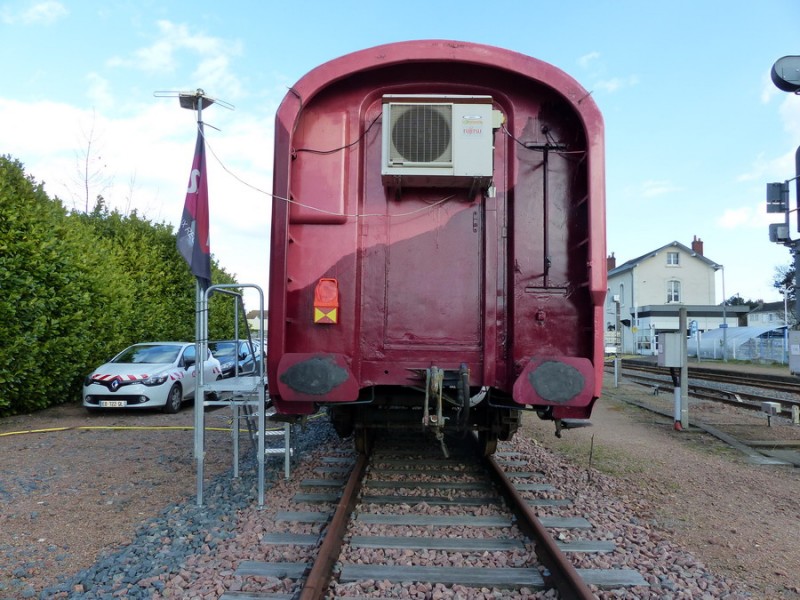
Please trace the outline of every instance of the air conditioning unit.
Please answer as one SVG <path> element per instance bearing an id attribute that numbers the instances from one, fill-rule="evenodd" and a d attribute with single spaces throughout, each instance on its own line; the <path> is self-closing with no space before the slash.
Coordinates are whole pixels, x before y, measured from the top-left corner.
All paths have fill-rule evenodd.
<path id="1" fill-rule="evenodd" d="M 489 186 L 493 172 L 493 119 L 492 100 L 490 96 L 451 96 L 385 95 L 383 99 L 382 132 L 382 180 L 385 186 L 410 187 L 430 186 L 439 187 Z"/>

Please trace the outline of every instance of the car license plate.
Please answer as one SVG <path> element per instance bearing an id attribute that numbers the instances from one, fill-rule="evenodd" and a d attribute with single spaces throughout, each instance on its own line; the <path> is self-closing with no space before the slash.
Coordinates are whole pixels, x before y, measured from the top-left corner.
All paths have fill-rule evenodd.
<path id="1" fill-rule="evenodd" d="M 111 401 L 100 401 L 100 406 L 110 408 L 123 407 L 127 407 L 127 401 L 121 400 L 115 400 Z"/>

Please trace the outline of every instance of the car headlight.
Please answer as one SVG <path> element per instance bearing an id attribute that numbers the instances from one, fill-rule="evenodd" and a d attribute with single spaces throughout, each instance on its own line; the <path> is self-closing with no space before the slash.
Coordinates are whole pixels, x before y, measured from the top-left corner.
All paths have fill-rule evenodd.
<path id="1" fill-rule="evenodd" d="M 234 365 L 234 361 L 230 361 L 221 364 L 221 370 L 225 371 L 223 370 L 233 369 Z"/>
<path id="2" fill-rule="evenodd" d="M 86 386 L 88 386 L 92 384 L 93 382 L 92 375 L 90 374 L 85 377 L 83 385 Z"/>
<path id="3" fill-rule="evenodd" d="M 142 384 L 148 386 L 155 386 L 163 384 L 169 377 L 166 375 L 160 375 L 158 376 L 151 376 L 141 381 Z"/>

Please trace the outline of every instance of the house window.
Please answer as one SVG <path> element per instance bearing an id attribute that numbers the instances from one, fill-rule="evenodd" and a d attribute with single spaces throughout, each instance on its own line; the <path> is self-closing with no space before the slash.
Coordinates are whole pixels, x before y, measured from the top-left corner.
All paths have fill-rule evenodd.
<path id="1" fill-rule="evenodd" d="M 681 301 L 680 290 L 680 282 L 676 280 L 671 280 L 667 282 L 667 303 L 676 303 Z"/>
<path id="2" fill-rule="evenodd" d="M 624 306 L 625 304 L 624 284 L 620 284 L 619 287 L 620 306 Z"/>
<path id="3" fill-rule="evenodd" d="M 667 266 L 679 266 L 679 252 L 667 252 Z"/>

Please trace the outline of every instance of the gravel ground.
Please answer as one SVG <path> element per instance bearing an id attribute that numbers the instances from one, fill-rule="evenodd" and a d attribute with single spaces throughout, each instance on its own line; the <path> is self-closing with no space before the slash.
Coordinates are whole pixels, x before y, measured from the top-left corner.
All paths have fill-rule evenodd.
<path id="1" fill-rule="evenodd" d="M 290 507 L 291 482 L 283 482 L 281 465 L 275 460 L 267 474 L 274 486 L 267 491 L 267 509 L 257 510 L 253 465 L 242 464 L 242 480 L 230 479 L 231 446 L 227 433 L 209 432 L 205 507 L 194 506 L 195 479 L 191 431 L 152 429 L 73 430 L 0 436 L 0 598 L 218 598 L 221 591 L 247 585 L 231 575 L 238 559 L 265 560 L 270 550 L 259 548 L 258 537 L 271 526 L 268 511 Z M 707 435 L 691 432 L 676 433 L 665 419 L 625 406 L 625 398 L 658 402 L 637 386 L 624 384 L 616 389 L 607 381 L 605 398 L 598 404 L 591 428 L 568 431 L 557 441 L 551 424 L 528 418 L 516 442 L 531 453 L 550 448 L 571 458 L 569 463 L 556 461 L 554 468 L 564 481 L 580 482 L 594 520 L 625 523 L 630 516 L 638 526 L 624 526 L 623 540 L 643 546 L 636 559 L 648 564 L 643 570 L 655 578 L 652 598 L 800 598 L 800 479 L 797 468 L 752 465 Z M 88 416 L 79 406 L 65 406 L 28 416 L 0 420 L 0 433 L 56 427 L 143 427 L 192 425 L 192 411 L 189 407 L 177 415 L 115 413 Z M 317 419 L 299 437 L 304 451 L 332 440 L 329 428 Z M 741 429 L 749 417 L 753 430 L 766 425 L 757 418 L 726 412 L 717 421 L 731 420 Z M 210 414 L 208 426 L 224 425 L 227 410 Z M 781 424 L 793 435 L 799 428 Z M 296 469 L 298 476 L 305 470 L 302 462 Z"/>
<path id="2" fill-rule="evenodd" d="M 638 402 L 669 411 L 673 400 L 669 393 L 653 396 L 640 386 L 622 382 L 619 388 L 613 388 L 613 379 L 606 378 L 604 395 L 593 415 L 591 428 L 567 431 L 561 441 L 552 436 L 552 425 L 539 421 L 529 421 L 526 433 L 538 439 L 547 447 L 570 456 L 575 465 L 595 468 L 612 475 L 616 495 L 644 502 L 644 510 L 667 537 L 691 552 L 715 573 L 740 583 L 754 599 L 800 598 L 800 468 L 750 464 L 743 455 L 714 438 L 695 430 L 674 432 L 672 420 L 630 406 L 626 401 Z M 690 401 L 690 419 L 705 422 L 742 440 L 800 440 L 800 428 L 783 419 L 774 419 L 770 428 L 765 418 L 755 413 L 711 403 Z"/>
<path id="3" fill-rule="evenodd" d="M 174 416 L 156 412 L 111 412 L 87 414 L 80 405 L 65 405 L 30 415 L 0 419 L 0 562 L 0 600 L 24 598 L 111 598 L 113 591 L 137 584 L 125 597 L 150 599 L 166 580 L 179 575 L 187 557 L 203 551 L 210 552 L 236 531 L 238 512 L 257 503 L 256 464 L 245 456 L 251 445 L 245 434 L 241 439 L 240 479 L 231 478 L 232 448 L 229 432 L 214 430 L 229 427 L 230 410 L 219 410 L 207 413 L 206 458 L 203 507 L 196 507 L 196 464 L 193 458 L 193 411 L 190 405 Z M 283 474 L 283 459 L 273 458 L 267 462 L 267 486 Z M 325 427 L 315 435 L 298 436 L 299 452 L 330 434 Z"/>

